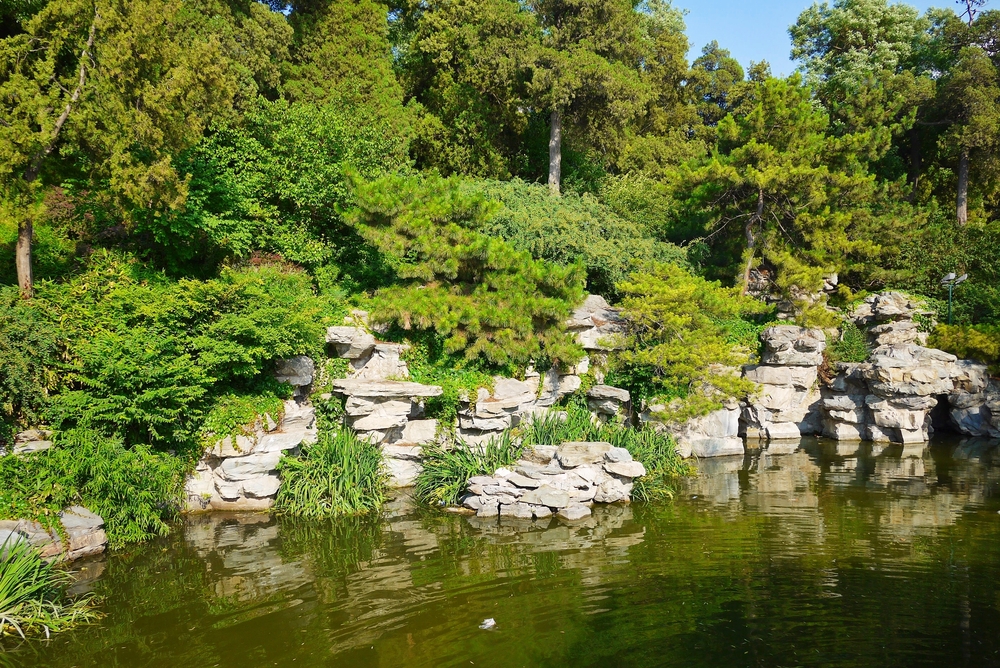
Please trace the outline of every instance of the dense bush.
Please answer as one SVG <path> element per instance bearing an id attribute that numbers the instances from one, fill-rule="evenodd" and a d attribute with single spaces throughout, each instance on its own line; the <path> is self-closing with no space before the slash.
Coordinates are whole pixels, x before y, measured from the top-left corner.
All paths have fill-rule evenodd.
<path id="1" fill-rule="evenodd" d="M 176 281 L 112 254 L 97 254 L 88 270 L 61 284 L 40 285 L 38 303 L 60 320 L 69 362 L 62 368 L 64 387 L 52 399 L 51 421 L 58 427 L 89 426 L 124 437 L 127 444 L 144 443 L 164 446 L 195 442 L 203 420 L 218 396 L 252 390 L 257 394 L 266 393 L 264 374 L 274 359 L 301 354 L 318 355 L 322 341 L 324 302 L 315 296 L 308 275 L 276 265 L 223 270 L 219 278 L 203 281 L 184 279 Z"/>
<path id="2" fill-rule="evenodd" d="M 564 322 L 583 296 L 583 275 L 579 266 L 564 267 L 533 259 L 527 252 L 514 250 L 508 243 L 479 232 L 495 207 L 482 197 L 462 191 L 460 180 L 429 175 L 420 177 L 389 176 L 356 184 L 356 206 L 348 218 L 364 237 L 389 259 L 397 277 L 396 284 L 379 290 L 372 303 L 372 318 L 377 322 L 395 325 L 405 330 L 433 330 L 445 338 L 445 351 L 499 366 L 537 361 L 575 362 L 583 353 L 564 330 Z"/>
<path id="3" fill-rule="evenodd" d="M 485 233 L 505 239 L 516 249 L 530 252 L 533 257 L 566 265 L 581 264 L 586 268 L 588 292 L 601 294 L 613 300 L 617 297 L 615 286 L 641 265 L 656 261 L 682 264 L 686 261 L 684 251 L 676 246 L 656 240 L 648 226 L 619 216 L 593 196 L 568 193 L 558 198 L 551 197 L 546 186 L 514 180 L 509 182 L 479 181 L 470 182 L 466 187 L 504 205 L 490 216 L 482 229 Z"/>
<path id="4" fill-rule="evenodd" d="M 20 300 L 16 290 L 0 288 L 0 444 L 7 442 L 18 428 L 40 420 L 48 402 L 48 391 L 54 387 L 56 379 L 52 368 L 57 354 L 58 331 L 55 326 L 37 306 Z"/>
<path id="5" fill-rule="evenodd" d="M 106 437 L 93 431 L 73 430 L 57 435 L 56 445 L 49 450 L 29 455 L 0 457 L 0 517 L 8 519 L 25 518 L 35 519 L 48 526 L 54 526 L 59 512 L 68 506 L 80 503 L 104 517 L 110 545 L 119 546 L 166 534 L 169 529 L 167 522 L 178 513 L 185 467 L 183 460 L 175 456 L 153 452 L 148 446 L 140 445 L 127 449 L 120 439 Z"/>
<path id="6" fill-rule="evenodd" d="M 380 446 L 360 439 L 350 429 L 332 430 L 323 429 L 316 444 L 305 446 L 300 456 L 283 456 L 278 467 L 282 481 L 275 505 L 277 511 L 285 514 L 316 518 L 366 513 L 379 510 L 385 498 L 386 474 Z"/>
<path id="7" fill-rule="evenodd" d="M 764 305 L 740 295 L 738 290 L 725 288 L 694 275 L 674 265 L 658 265 L 647 272 L 634 274 L 618 287 L 625 296 L 621 304 L 628 329 L 621 342 L 623 349 L 615 355 L 607 382 L 630 390 L 634 400 L 644 399 L 664 405 L 663 418 L 677 420 L 705 413 L 721 406 L 722 398 L 744 395 L 753 391 L 753 385 L 738 375 L 734 369 L 749 360 L 754 351 L 728 341 L 733 326 L 723 323 L 765 312 Z"/>
<path id="8" fill-rule="evenodd" d="M 976 325 L 972 326 L 946 325 L 939 325 L 932 333 L 929 339 L 929 345 L 947 351 L 963 359 L 974 359 L 990 365 L 991 372 L 1000 372 L 1000 325 Z"/>

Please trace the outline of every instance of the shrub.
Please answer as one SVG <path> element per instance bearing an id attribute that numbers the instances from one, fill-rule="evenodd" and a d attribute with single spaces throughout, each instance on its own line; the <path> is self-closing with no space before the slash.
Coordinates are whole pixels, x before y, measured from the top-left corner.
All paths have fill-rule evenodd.
<path id="1" fill-rule="evenodd" d="M 492 475 L 498 468 L 512 465 L 520 458 L 522 447 L 518 439 L 514 438 L 509 430 L 480 445 L 472 445 L 460 442 L 450 449 L 440 445 L 424 446 L 423 470 L 418 476 L 415 486 L 416 497 L 423 502 L 440 505 L 454 505 L 465 492 L 469 478 L 479 475 Z"/>
<path id="2" fill-rule="evenodd" d="M 219 396 L 262 394 L 280 395 L 264 378 L 274 359 L 301 354 L 319 355 L 323 338 L 323 313 L 334 310 L 313 292 L 309 277 L 303 272 L 276 265 L 226 269 L 216 279 L 171 281 L 162 273 L 149 271 L 119 255 L 99 252 L 88 270 L 64 284 L 40 285 L 38 303 L 45 305 L 61 323 L 68 351 L 63 371 L 64 389 L 53 397 L 51 417 L 56 427 L 86 426 L 122 436 L 127 444 L 196 445 L 203 421 Z"/>
<path id="3" fill-rule="evenodd" d="M 686 263 L 684 251 L 676 246 L 656 240 L 647 226 L 623 219 L 591 195 L 578 195 L 568 192 L 557 198 L 552 198 L 546 186 L 517 180 L 509 182 L 473 181 L 465 187 L 504 204 L 485 221 L 482 232 L 507 240 L 515 249 L 531 253 L 532 257 L 566 265 L 581 264 L 586 270 L 588 291 L 617 299 L 616 284 L 625 280 L 630 272 L 642 265 L 655 261 L 682 264 Z"/>
<path id="4" fill-rule="evenodd" d="M 494 208 L 484 198 L 462 192 L 459 180 L 432 175 L 419 177 L 388 176 L 371 182 L 356 184 L 356 208 L 347 216 L 362 236 L 390 259 L 399 282 L 377 292 L 372 305 L 372 320 L 410 330 L 433 330 L 444 338 L 445 352 L 497 366 L 526 363 L 530 360 L 572 363 L 582 357 L 582 352 L 565 330 L 564 322 L 583 297 L 583 275 L 579 266 L 563 267 L 532 259 L 528 253 L 514 250 L 509 244 L 477 231 Z"/>
<path id="5" fill-rule="evenodd" d="M 1000 372 L 1000 326 L 992 325 L 976 325 L 972 326 L 948 325 L 939 325 L 933 332 L 929 338 L 929 345 L 944 350 L 964 359 L 974 359 L 989 365 L 992 373 Z"/>
<path id="6" fill-rule="evenodd" d="M 24 639 L 29 635 L 46 635 L 90 621 L 98 615 L 91 609 L 92 597 L 84 596 L 71 601 L 66 598 L 63 588 L 74 579 L 68 572 L 55 569 L 52 564 L 43 560 L 35 549 L 25 541 L 14 541 L 0 542 L 0 636 L 16 634 Z"/>
<path id="7" fill-rule="evenodd" d="M 0 289 L 0 444 L 8 441 L 18 427 L 40 420 L 48 401 L 48 391 L 55 386 L 55 375 L 52 368 L 57 352 L 58 331 L 37 305 L 23 302 L 15 289 Z"/>
<path id="8" fill-rule="evenodd" d="M 377 446 L 359 438 L 349 428 L 335 431 L 323 429 L 317 442 L 304 448 L 301 456 L 283 456 L 278 467 L 282 481 L 274 509 L 284 514 L 318 518 L 366 513 L 378 510 L 384 501 L 386 480 L 381 449 Z"/>
<path id="9" fill-rule="evenodd" d="M 827 350 L 827 355 L 830 360 L 836 362 L 858 363 L 866 361 L 870 353 L 867 342 L 867 334 L 850 321 L 845 321 L 841 324 L 839 337 L 830 344 Z"/>
<path id="10" fill-rule="evenodd" d="M 0 517 L 34 519 L 50 527 L 56 526 L 58 513 L 67 506 L 79 503 L 86 506 L 103 517 L 110 545 L 115 547 L 164 535 L 169 531 L 168 521 L 175 517 L 179 508 L 185 467 L 183 460 L 172 455 L 155 453 L 147 446 L 125 447 L 120 439 L 108 438 L 92 431 L 75 430 L 57 435 L 56 445 L 47 451 L 21 456 L 0 457 Z"/>
<path id="11" fill-rule="evenodd" d="M 753 384 L 739 377 L 733 369 L 750 360 L 750 352 L 726 340 L 731 330 L 722 323 L 765 311 L 765 306 L 741 295 L 737 289 L 728 289 L 691 274 L 674 265 L 659 264 L 647 271 L 633 274 L 628 281 L 618 286 L 625 296 L 621 304 L 627 328 L 622 341 L 623 349 L 614 356 L 608 383 L 630 389 L 634 400 L 642 399 L 666 405 L 660 417 L 671 420 L 680 420 L 707 413 L 720 407 L 724 398 L 744 395 L 753 391 Z"/>

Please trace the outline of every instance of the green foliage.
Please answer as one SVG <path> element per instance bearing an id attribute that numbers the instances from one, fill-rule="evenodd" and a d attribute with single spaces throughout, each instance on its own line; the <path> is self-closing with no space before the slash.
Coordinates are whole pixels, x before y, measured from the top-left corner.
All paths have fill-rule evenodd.
<path id="1" fill-rule="evenodd" d="M 210 251 L 217 255 L 247 258 L 256 250 L 281 254 L 282 258 L 313 268 L 326 264 L 347 283 L 366 284 L 378 273 L 378 259 L 368 256 L 363 243 L 343 224 L 337 208 L 349 205 L 353 197 L 345 172 L 349 170 L 368 179 L 405 165 L 407 141 L 386 122 L 365 108 L 257 100 L 238 121 L 219 122 L 201 144 L 186 153 L 182 162 L 191 175 L 189 200 L 184 210 L 143 218 L 142 226 L 159 244 L 166 260 L 174 264 L 188 263 Z"/>
<path id="2" fill-rule="evenodd" d="M 262 375 L 274 360 L 307 353 L 317 357 L 321 346 L 323 302 L 315 296 L 306 274 L 273 265 L 224 270 L 218 279 L 173 281 L 109 253 L 94 258 L 89 269 L 66 283 L 39 286 L 39 303 L 58 314 L 70 361 L 63 370 L 65 387 L 52 398 L 51 420 L 59 427 L 90 426 L 123 436 L 128 444 L 145 443 L 160 445 L 196 442 L 200 424 L 217 395 L 254 392 L 280 396 L 277 388 L 260 387 Z"/>
<path id="3" fill-rule="evenodd" d="M 656 240 L 649 228 L 621 218 L 592 196 L 567 193 L 558 198 L 551 197 L 546 186 L 514 180 L 509 182 L 474 181 L 469 184 L 469 188 L 503 204 L 489 219 L 481 231 L 502 238 L 518 250 L 531 252 L 532 257 L 565 265 L 580 264 L 587 270 L 587 290 L 613 299 L 617 296 L 615 285 L 625 279 L 630 272 L 639 266 L 653 261 L 684 263 L 684 252 L 676 246 Z"/>
<path id="4" fill-rule="evenodd" d="M 11 519 L 22 518 L 36 519 L 47 526 L 55 526 L 59 512 L 69 505 L 82 504 L 104 517 L 110 545 L 116 547 L 164 535 L 169 531 L 168 521 L 175 516 L 179 508 L 185 466 L 182 460 L 172 455 L 155 453 L 147 446 L 125 447 L 119 439 L 107 438 L 93 431 L 73 430 L 57 435 L 56 446 L 46 451 L 22 456 L 0 456 L 0 516 Z"/>
<path id="5" fill-rule="evenodd" d="M 929 345 L 951 353 L 963 359 L 974 359 L 989 365 L 991 372 L 996 373 L 1000 370 L 1000 326 L 994 325 L 976 325 L 970 326 L 950 325 L 938 325 L 929 338 Z"/>
<path id="6" fill-rule="evenodd" d="M 867 360 L 870 352 L 867 341 L 867 334 L 851 321 L 845 321 L 841 324 L 839 336 L 827 347 L 827 355 L 830 360 L 836 362 L 859 363 Z"/>
<path id="7" fill-rule="evenodd" d="M 465 492 L 469 478 L 479 475 L 492 475 L 498 468 L 512 465 L 519 459 L 522 451 L 521 442 L 508 430 L 482 444 L 472 445 L 460 441 L 450 448 L 439 445 L 424 446 L 422 469 L 415 483 L 415 495 L 422 502 L 438 505 L 454 505 Z"/>
<path id="8" fill-rule="evenodd" d="M 268 378 L 251 392 L 236 393 L 230 392 L 219 396 L 208 411 L 201 425 L 202 440 L 208 445 L 226 436 L 251 433 L 258 422 L 263 422 L 267 417 L 279 424 L 284 412 L 284 400 L 291 398 L 291 388 L 285 384 L 280 384 L 272 378 Z"/>
<path id="9" fill-rule="evenodd" d="M 29 636 L 39 636 L 68 629 L 93 620 L 98 616 L 92 608 L 93 596 L 84 596 L 71 600 L 67 599 L 63 589 L 74 580 L 70 572 L 58 570 L 50 563 L 43 560 L 35 548 L 25 541 L 14 541 L 0 542 L 0 637 L 17 634 L 22 640 Z"/>
<path id="10" fill-rule="evenodd" d="M 569 405 L 565 418 L 553 412 L 531 421 L 521 430 L 524 448 L 534 445 L 559 445 L 565 442 L 608 442 L 614 446 L 627 449 L 634 459 L 642 463 L 647 471 L 646 475 L 634 481 L 632 499 L 639 501 L 647 501 L 673 498 L 680 477 L 691 474 L 691 470 L 676 452 L 676 444 L 671 436 L 656 431 L 650 427 L 634 428 L 618 422 L 603 423 L 595 421 L 586 407 Z"/>
<path id="11" fill-rule="evenodd" d="M 275 504 L 276 512 L 305 517 L 318 518 L 369 513 L 378 510 L 384 501 L 386 477 L 381 450 L 378 446 L 360 439 L 350 429 L 323 429 L 316 444 L 305 446 L 300 456 L 285 456 L 279 461 L 278 469 L 282 482 Z"/>
<path id="12" fill-rule="evenodd" d="M 444 349 L 449 354 L 463 353 L 466 359 L 498 366 L 525 364 L 530 360 L 572 363 L 583 354 L 563 328 L 572 308 L 583 299 L 582 272 L 579 266 L 563 267 L 532 259 L 528 253 L 514 250 L 509 244 L 479 232 L 494 207 L 483 198 L 463 192 L 459 181 L 431 175 L 422 177 L 389 176 L 356 185 L 357 206 L 348 217 L 363 237 L 389 258 L 399 282 L 376 293 L 371 310 L 374 321 L 396 325 L 405 330 L 433 330 L 445 338 Z"/>
<path id="13" fill-rule="evenodd" d="M 55 386 L 56 380 L 52 368 L 57 352 L 58 330 L 42 310 L 35 305 L 21 301 L 15 290 L 0 288 L 0 443 L 8 442 L 17 428 L 38 422 L 48 404 L 48 391 Z"/>
<path id="14" fill-rule="evenodd" d="M 625 296 L 621 304 L 627 327 L 622 350 L 615 355 L 608 383 L 628 388 L 633 394 L 633 400 L 643 399 L 666 405 L 660 416 L 674 421 L 706 413 L 719 407 L 723 398 L 746 395 L 754 390 L 752 384 L 738 376 L 733 368 L 748 361 L 753 350 L 741 350 L 726 340 L 729 330 L 721 323 L 764 311 L 763 304 L 741 296 L 738 290 L 723 288 L 672 265 L 657 265 L 647 272 L 635 274 L 618 288 Z"/>

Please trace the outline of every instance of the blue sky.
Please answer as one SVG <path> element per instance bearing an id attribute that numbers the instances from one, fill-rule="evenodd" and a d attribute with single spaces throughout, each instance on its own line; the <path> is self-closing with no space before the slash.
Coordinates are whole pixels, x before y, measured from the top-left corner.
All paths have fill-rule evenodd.
<path id="1" fill-rule="evenodd" d="M 788 26 L 794 23 L 801 11 L 812 4 L 811 0 L 715 0 L 711 2 L 692 0 L 674 0 L 674 5 L 689 12 L 686 17 L 687 33 L 693 47 L 688 57 L 692 60 L 700 55 L 702 47 L 714 39 L 731 52 L 745 68 L 752 61 L 768 60 L 775 75 L 790 74 L 795 66 L 789 59 L 790 41 L 787 31 Z M 917 0 L 907 3 L 916 7 L 922 12 L 931 6 L 944 7 L 954 7 L 952 0 Z"/>

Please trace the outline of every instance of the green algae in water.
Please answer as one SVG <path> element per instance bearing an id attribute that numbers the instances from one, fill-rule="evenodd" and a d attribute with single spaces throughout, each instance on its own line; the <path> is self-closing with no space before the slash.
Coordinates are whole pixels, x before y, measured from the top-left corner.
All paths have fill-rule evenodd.
<path id="1" fill-rule="evenodd" d="M 926 449 L 812 442 L 789 454 L 766 451 L 744 457 L 700 461 L 700 472 L 675 504 L 600 507 L 591 519 L 569 527 L 558 522 L 505 524 L 427 512 L 401 499 L 390 504 L 384 516 L 309 523 L 257 515 L 213 515 L 191 518 L 170 537 L 86 565 L 97 578 L 89 586 L 103 598 L 106 617 L 98 624 L 0 654 L 0 665 L 49 666 L 353 666 L 986 666 L 1000 664 L 1000 449 L 988 442 L 967 441 Z M 479 624 L 492 617 L 497 626 L 484 631 Z"/>

